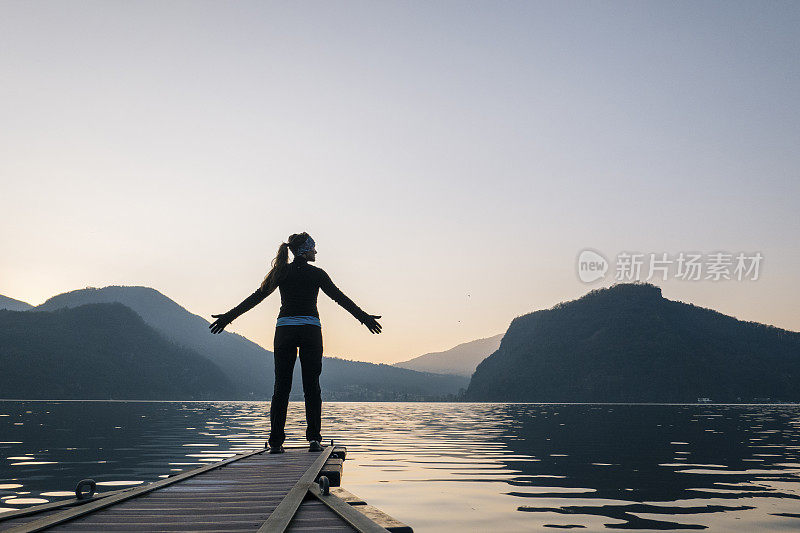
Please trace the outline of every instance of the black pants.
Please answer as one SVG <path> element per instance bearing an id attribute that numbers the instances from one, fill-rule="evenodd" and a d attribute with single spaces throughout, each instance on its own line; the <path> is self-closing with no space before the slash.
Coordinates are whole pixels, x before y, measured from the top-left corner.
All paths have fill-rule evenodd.
<path id="1" fill-rule="evenodd" d="M 285 325 L 276 327 L 274 341 L 274 358 L 275 378 L 274 391 L 270 408 L 271 431 L 269 438 L 269 446 L 281 446 L 285 439 L 285 426 L 289 397 L 291 390 L 293 372 L 298 350 L 301 364 L 307 426 L 306 436 L 307 440 L 321 441 L 321 391 L 318 379 L 321 373 L 323 349 L 321 327 L 314 325 Z"/>

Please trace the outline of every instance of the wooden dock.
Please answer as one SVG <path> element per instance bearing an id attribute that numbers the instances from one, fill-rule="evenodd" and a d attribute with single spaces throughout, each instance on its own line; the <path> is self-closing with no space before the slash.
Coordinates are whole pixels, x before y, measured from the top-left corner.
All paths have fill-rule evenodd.
<path id="1" fill-rule="evenodd" d="M 376 532 L 412 533 L 412 529 L 342 489 L 327 487 L 339 485 L 346 448 L 328 445 L 322 452 L 308 452 L 306 448 L 287 448 L 284 454 L 269 454 L 264 449 L 245 453 L 142 486 L 45 504 L 0 514 L 0 532 L 15 533 L 41 531 L 186 532 L 190 531 L 239 532 Z"/>

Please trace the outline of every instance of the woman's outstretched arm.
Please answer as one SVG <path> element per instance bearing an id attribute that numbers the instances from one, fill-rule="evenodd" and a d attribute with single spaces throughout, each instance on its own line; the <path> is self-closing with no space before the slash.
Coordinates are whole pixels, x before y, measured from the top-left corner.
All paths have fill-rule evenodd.
<path id="1" fill-rule="evenodd" d="M 349 298 L 334 284 L 329 276 L 325 271 L 320 269 L 321 274 L 320 279 L 320 287 L 326 295 L 348 311 L 363 324 L 373 333 L 381 333 L 381 327 L 376 319 L 382 317 L 379 315 L 370 315 L 364 311 Z"/>
<path id="2" fill-rule="evenodd" d="M 239 316 L 250 310 L 266 298 L 272 291 L 266 292 L 260 287 L 238 305 L 226 313 L 213 315 L 212 318 L 218 319 L 209 325 L 212 334 L 216 334 L 222 332 L 224 328 Z"/>

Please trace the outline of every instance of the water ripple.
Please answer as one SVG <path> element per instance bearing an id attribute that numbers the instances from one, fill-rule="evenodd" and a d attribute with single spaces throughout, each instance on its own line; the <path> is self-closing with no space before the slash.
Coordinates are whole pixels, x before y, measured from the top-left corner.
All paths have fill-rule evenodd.
<path id="1" fill-rule="evenodd" d="M 609 529 L 709 529 L 718 531 L 800 529 L 800 406 L 485 404 L 372 403 L 325 403 L 323 433 L 349 447 L 344 479 L 345 487 L 420 531 L 530 531 L 541 527 L 593 531 Z M 264 445 L 269 424 L 267 403 L 249 402 L 0 402 L 0 431 L 5 439 L 0 445 L 0 512 L 70 495 L 76 481 L 89 476 L 108 488 L 137 485 Z M 287 423 L 288 445 L 303 445 L 304 423 L 303 404 L 292 402 Z"/>

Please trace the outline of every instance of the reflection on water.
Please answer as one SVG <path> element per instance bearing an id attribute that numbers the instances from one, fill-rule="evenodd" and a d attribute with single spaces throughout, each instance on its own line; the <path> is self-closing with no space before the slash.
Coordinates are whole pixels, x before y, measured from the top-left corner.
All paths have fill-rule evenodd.
<path id="1" fill-rule="evenodd" d="M 323 434 L 349 447 L 343 486 L 420 531 L 529 531 L 542 527 L 591 531 L 614 529 L 749 531 L 800 530 L 800 406 L 484 404 L 330 403 L 324 405 Z M 104 491 L 128 487 L 232 456 L 236 453 L 264 445 L 268 428 L 267 404 L 240 402 L 4 402 L 0 402 L 0 511 L 69 497 L 76 481 L 91 476 Z M 289 445 L 303 444 L 303 404 L 292 402 L 288 424 Z"/>

